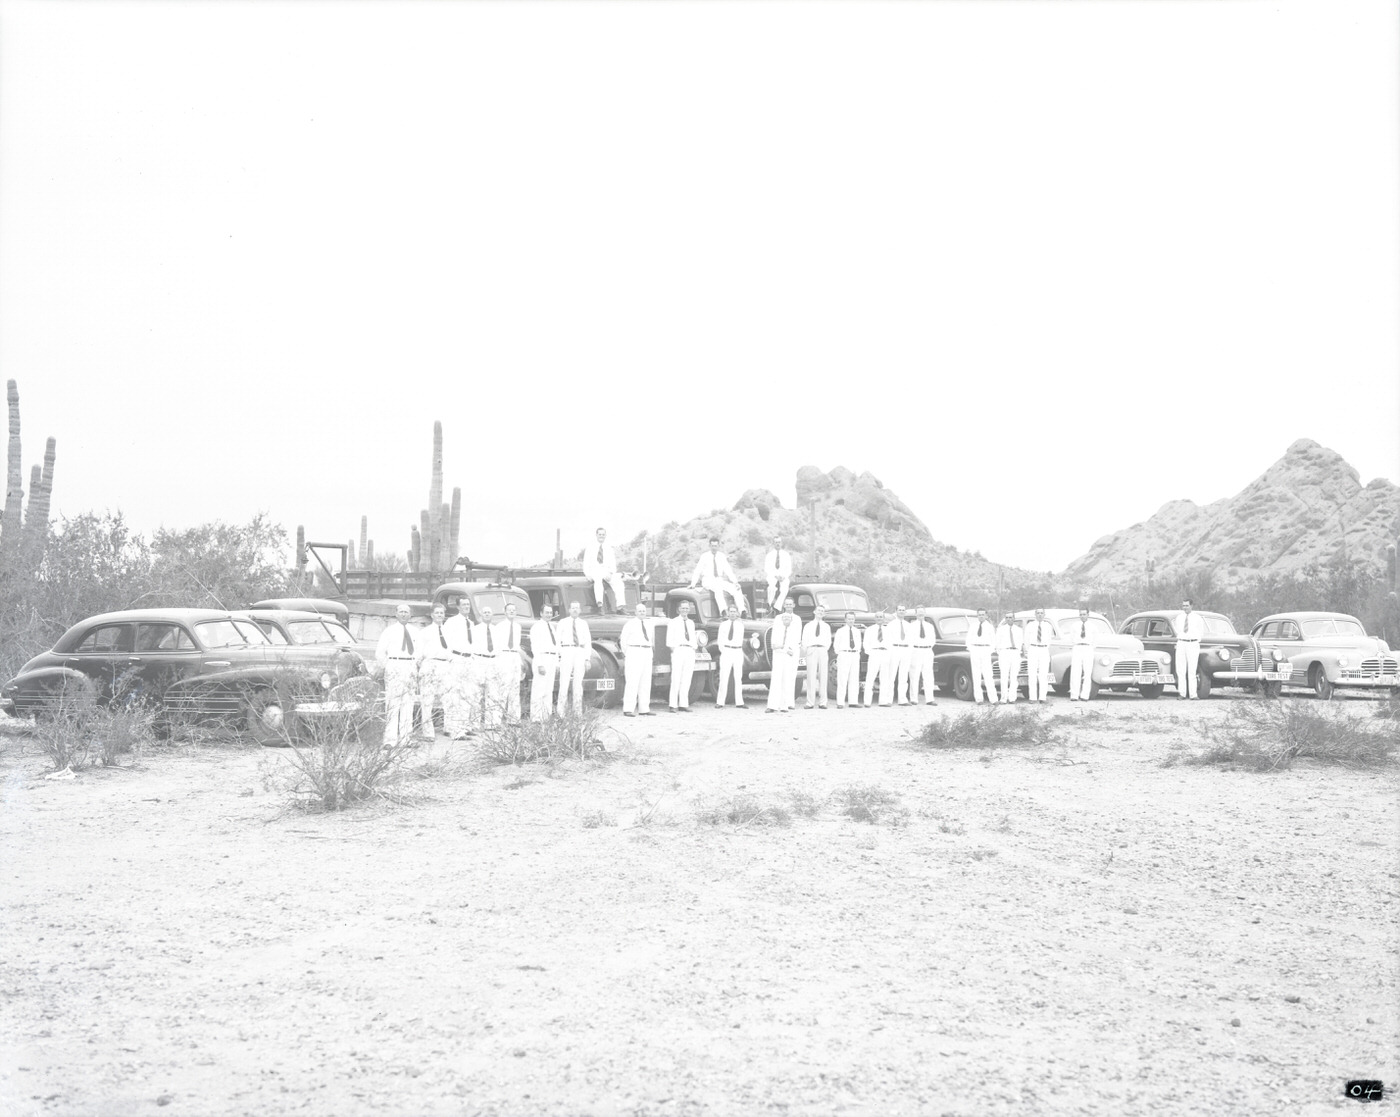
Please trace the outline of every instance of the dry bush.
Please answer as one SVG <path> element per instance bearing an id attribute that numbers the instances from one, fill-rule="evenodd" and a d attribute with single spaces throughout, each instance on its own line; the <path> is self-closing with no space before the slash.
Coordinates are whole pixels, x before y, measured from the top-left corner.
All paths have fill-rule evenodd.
<path id="1" fill-rule="evenodd" d="M 582 713 L 569 712 L 563 715 L 484 727 L 478 730 L 476 745 L 478 755 L 487 763 L 520 765 L 540 761 L 553 764 L 566 760 L 584 760 L 608 755 L 600 736 L 603 725 L 602 713 L 596 708 L 585 706 Z"/>
<path id="2" fill-rule="evenodd" d="M 736 795 L 715 805 L 697 811 L 697 820 L 710 825 L 728 824 L 738 826 L 758 825 L 769 826 L 789 826 L 792 820 L 791 812 L 783 806 L 763 802 L 753 795 Z"/>
<path id="3" fill-rule="evenodd" d="M 1014 706 L 1008 709 L 993 704 L 988 706 L 930 722 L 915 739 L 919 745 L 937 749 L 985 749 L 1001 747 L 1021 747 L 1046 745 L 1059 739 L 1047 721 L 1028 706 Z"/>
<path id="4" fill-rule="evenodd" d="M 803 817 L 812 818 L 819 814 L 822 806 L 822 801 L 808 792 L 790 792 L 789 798 L 793 812 Z"/>
<path id="5" fill-rule="evenodd" d="M 374 798 L 390 798 L 406 774 L 407 764 L 417 743 L 410 738 L 391 745 L 384 738 L 384 719 L 373 704 L 346 704 L 344 709 L 324 711 L 315 716 L 300 716 L 284 730 L 283 744 L 287 747 L 286 761 L 290 767 L 264 777 L 269 788 L 287 794 L 294 805 L 309 809 L 340 810 Z"/>
<path id="6" fill-rule="evenodd" d="M 618 824 L 616 818 L 610 813 L 600 810 L 594 810 L 583 815 L 581 821 L 582 827 L 588 829 L 604 827 L 614 827 Z"/>
<path id="7" fill-rule="evenodd" d="M 58 770 L 98 766 L 115 766 L 121 756 L 136 756 L 154 741 L 154 710 L 147 704 L 130 699 L 127 687 L 119 684 L 117 697 L 109 704 L 99 703 L 91 687 L 65 688 L 58 693 L 52 704 L 35 718 L 34 736 L 41 750 Z"/>
<path id="8" fill-rule="evenodd" d="M 1380 723 L 1354 715 L 1334 705 L 1301 701 L 1250 701 L 1233 703 L 1222 722 L 1205 730 L 1212 747 L 1201 753 L 1183 758 L 1180 762 L 1192 765 L 1222 765 L 1256 771 L 1286 770 L 1296 759 L 1308 759 L 1349 768 L 1369 768 L 1394 764 L 1400 752 L 1400 733 L 1395 724 Z"/>
<path id="9" fill-rule="evenodd" d="M 852 819 L 873 824 L 902 825 L 908 820 L 909 810 L 900 804 L 899 796 L 875 785 L 858 785 L 852 784 L 832 794 L 841 814 Z"/>

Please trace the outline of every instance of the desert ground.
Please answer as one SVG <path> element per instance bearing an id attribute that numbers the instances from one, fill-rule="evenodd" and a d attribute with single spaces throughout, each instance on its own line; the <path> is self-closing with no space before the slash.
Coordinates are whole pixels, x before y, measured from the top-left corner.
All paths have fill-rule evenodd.
<path id="1" fill-rule="evenodd" d="M 47 780 L 48 761 L 14 725 L 0 741 L 3 950 L 0 960 L 0 1113 L 9 1114 L 726 1114 L 1351 1113 L 1343 1083 L 1365 1077 L 1400 1090 L 1399 805 L 1397 772 L 1299 765 L 1273 774 L 1162 764 L 1200 744 L 1238 697 L 1187 704 L 1122 696 L 1078 708 L 1058 699 L 1046 710 L 1062 740 L 1042 747 L 943 752 L 916 747 L 918 730 L 967 706 L 762 714 L 711 709 L 633 720 L 606 715 L 610 760 L 482 769 L 465 746 L 438 739 L 399 798 L 328 815 L 293 808 L 278 787 L 289 753 L 235 744 L 151 748 L 125 766 Z M 743 796 L 790 813 L 789 823 L 712 821 Z M 841 813 L 853 789 L 878 789 L 891 801 L 870 820 Z"/>

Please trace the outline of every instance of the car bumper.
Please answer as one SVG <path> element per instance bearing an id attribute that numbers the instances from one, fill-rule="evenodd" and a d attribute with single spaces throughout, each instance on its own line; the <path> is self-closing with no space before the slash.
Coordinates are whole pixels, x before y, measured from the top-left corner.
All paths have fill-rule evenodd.
<path id="1" fill-rule="evenodd" d="M 1171 672 L 1142 672 L 1130 673 L 1095 673 L 1092 677 L 1094 682 L 1101 687 L 1160 685 L 1172 685 L 1176 680 Z"/>
<path id="2" fill-rule="evenodd" d="M 1288 682 L 1292 676 L 1291 665 L 1280 665 L 1278 670 L 1225 670 L 1212 673 L 1212 679 L 1219 681 L 1267 681 Z"/>
<path id="3" fill-rule="evenodd" d="M 1343 671 L 1332 681 L 1334 686 L 1349 688 L 1391 688 L 1400 686 L 1400 674 L 1363 676 Z"/>

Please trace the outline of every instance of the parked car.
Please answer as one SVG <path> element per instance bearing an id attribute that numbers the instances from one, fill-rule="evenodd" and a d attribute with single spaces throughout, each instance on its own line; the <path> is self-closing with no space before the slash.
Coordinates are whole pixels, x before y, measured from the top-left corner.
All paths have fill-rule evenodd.
<path id="1" fill-rule="evenodd" d="M 1112 625 L 1101 613 L 1091 612 L 1088 619 L 1089 635 L 1095 640 L 1091 676 L 1091 696 L 1096 696 L 1101 689 L 1122 692 L 1135 688 L 1143 698 L 1157 699 L 1167 686 L 1174 683 L 1172 656 L 1165 652 L 1148 650 L 1138 637 L 1114 632 Z M 1050 671 L 1053 689 L 1058 695 L 1068 694 L 1072 649 L 1078 637 L 1079 614 L 1075 609 L 1054 608 L 1045 610 L 1046 619 L 1055 626 L 1056 634 L 1050 641 Z M 1014 615 L 1022 624 L 1035 618 L 1034 610 L 1024 610 Z"/>
<path id="2" fill-rule="evenodd" d="M 934 621 L 937 629 L 934 666 L 935 683 L 940 692 L 951 693 L 961 701 L 972 701 L 973 689 L 970 653 L 966 646 L 967 633 L 977 618 L 976 610 L 959 608 L 935 607 L 926 610 L 928 617 Z M 1018 688 L 1028 689 L 1025 658 L 1023 654 L 1018 675 Z M 1001 672 L 1000 657 L 993 655 L 993 674 L 1000 694 Z M 994 628 L 997 621 L 990 621 Z"/>
<path id="3" fill-rule="evenodd" d="M 75 691 L 94 695 L 98 701 L 149 701 L 158 707 L 157 729 L 166 733 L 174 725 L 194 723 L 224 724 L 251 730 L 261 739 L 279 734 L 299 702 L 316 700 L 352 675 L 363 673 L 364 663 L 359 655 L 337 646 L 274 646 L 250 617 L 206 609 L 145 609 L 99 614 L 70 627 L 49 651 L 33 658 L 0 691 L 0 707 L 19 717 L 41 713 Z"/>
<path id="4" fill-rule="evenodd" d="M 1215 686 L 1241 686 L 1251 689 L 1276 687 L 1290 678 L 1292 666 L 1283 653 L 1277 649 L 1261 651 L 1257 641 L 1251 636 L 1238 633 L 1230 619 L 1220 613 L 1196 611 L 1205 626 L 1197 669 L 1198 696 L 1207 699 Z M 1177 639 L 1174 624 L 1179 610 L 1150 610 L 1133 614 L 1120 626 L 1119 633 L 1138 638 L 1149 651 L 1166 653 L 1171 656 L 1174 670 Z M 1182 688 L 1182 679 L 1175 682 L 1179 692 Z"/>
<path id="5" fill-rule="evenodd" d="M 1257 622 L 1251 632 L 1262 650 L 1279 653 L 1291 664 L 1292 672 L 1288 680 L 1277 685 L 1311 688 L 1318 698 L 1329 699 L 1337 688 L 1356 688 L 1376 692 L 1386 689 L 1392 694 L 1400 693 L 1400 661 L 1383 640 L 1368 636 L 1361 622 L 1353 616 L 1329 612 L 1292 612 L 1268 616 Z"/>
<path id="6" fill-rule="evenodd" d="M 357 641 L 346 625 L 327 613 L 289 609 L 251 608 L 237 616 L 246 616 L 257 624 L 273 645 L 289 645 L 336 647 L 355 652 L 368 662 L 376 655 L 376 643 L 368 641 Z"/>

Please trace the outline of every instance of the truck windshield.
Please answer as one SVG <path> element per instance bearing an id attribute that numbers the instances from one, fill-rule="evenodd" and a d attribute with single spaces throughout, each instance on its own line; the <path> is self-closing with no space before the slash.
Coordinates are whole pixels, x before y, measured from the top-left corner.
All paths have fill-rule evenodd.
<path id="1" fill-rule="evenodd" d="M 842 612 L 846 611 L 869 612 L 868 599 L 862 591 L 854 589 L 837 589 L 835 590 L 825 590 L 815 593 L 818 604 L 824 607 L 829 614 L 833 611 Z"/>
<path id="2" fill-rule="evenodd" d="M 529 620 L 535 617 L 529 597 L 521 590 L 506 588 L 492 588 L 473 592 L 473 600 L 478 612 L 487 607 L 491 608 L 495 619 L 503 619 L 505 604 L 512 604 L 516 605 L 516 615 L 518 620 Z"/>

